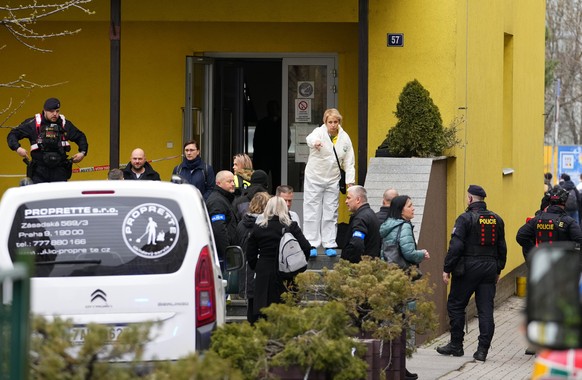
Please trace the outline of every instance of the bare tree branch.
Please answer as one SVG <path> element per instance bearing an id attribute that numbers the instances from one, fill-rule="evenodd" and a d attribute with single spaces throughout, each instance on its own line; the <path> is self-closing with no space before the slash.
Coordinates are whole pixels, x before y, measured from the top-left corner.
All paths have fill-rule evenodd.
<path id="1" fill-rule="evenodd" d="M 79 9 L 88 14 L 94 14 L 84 6 L 93 0 L 70 0 L 60 4 L 40 4 L 35 1 L 31 4 L 13 6 L 5 5 L 0 7 L 0 14 L 5 14 L 0 21 L 0 26 L 4 27 L 17 41 L 31 49 L 49 53 L 52 50 L 40 48 L 28 40 L 44 40 L 48 38 L 61 37 L 78 33 L 80 28 L 72 31 L 66 30 L 49 33 L 37 33 L 32 27 L 37 21 L 50 16 L 67 10 L 73 8 Z"/>
<path id="2" fill-rule="evenodd" d="M 546 29 L 547 33 L 546 44 L 546 72 L 551 71 L 547 80 L 545 94 L 545 125 L 546 141 L 553 142 L 553 138 L 556 115 L 556 81 L 560 80 L 559 108 L 561 112 L 558 116 L 560 129 L 557 144 L 580 144 L 582 132 L 582 2 L 578 0 L 546 0 Z"/>
<path id="3" fill-rule="evenodd" d="M 68 0 L 63 3 L 40 3 L 36 0 L 30 0 L 30 4 L 8 5 L 0 5 L 0 26 L 20 44 L 29 49 L 40 52 L 49 53 L 53 51 L 37 45 L 49 39 L 73 35 L 79 33 L 82 29 L 57 31 L 48 33 L 44 32 L 39 33 L 34 28 L 38 21 L 61 12 L 76 9 L 90 15 L 95 13 L 85 6 L 93 0 Z M 17 79 L 4 83 L 0 83 L 0 88 L 21 89 L 25 93 L 17 102 L 10 98 L 7 105 L 0 109 L 0 114 L 3 118 L 0 122 L 0 128 L 14 128 L 4 125 L 25 103 L 35 89 L 53 87 L 66 83 L 62 82 L 47 84 L 42 84 L 27 80 L 25 74 L 21 74 Z M 0 52 L 8 45 L 0 45 Z"/>

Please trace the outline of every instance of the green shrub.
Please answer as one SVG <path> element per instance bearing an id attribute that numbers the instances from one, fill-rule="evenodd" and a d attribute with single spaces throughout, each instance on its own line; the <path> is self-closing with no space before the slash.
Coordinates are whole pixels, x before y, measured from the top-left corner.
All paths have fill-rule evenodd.
<path id="1" fill-rule="evenodd" d="M 221 358 L 215 353 L 211 351 L 206 351 L 203 355 L 196 354 L 192 354 L 175 362 L 161 362 L 156 365 L 154 370 L 145 380 L 242 380 L 243 377 L 240 371 L 230 365 L 229 361 Z"/>
<path id="2" fill-rule="evenodd" d="M 71 321 L 59 318 L 49 321 L 41 317 L 37 316 L 32 319 L 32 331 L 30 343 L 30 378 L 35 379 L 47 379 L 56 378 L 64 380 L 87 379 L 104 379 L 108 378 L 123 379 L 131 379 L 130 374 L 141 358 L 144 345 L 148 340 L 148 334 L 152 324 L 144 324 L 132 326 L 126 329 L 114 345 L 108 344 L 109 340 L 110 329 L 103 325 L 91 324 L 87 326 L 87 333 L 82 345 L 75 346 L 71 339 L 71 329 L 73 325 Z M 131 355 L 131 360 L 128 368 L 109 365 L 109 360 L 117 360 L 127 355 Z"/>
<path id="3" fill-rule="evenodd" d="M 273 379 L 277 368 L 300 367 L 305 374 L 317 371 L 327 377 L 340 380 L 366 377 L 367 363 L 362 359 L 366 349 L 365 343 L 355 337 L 365 335 L 386 341 L 399 340 L 403 329 L 424 334 L 434 331 L 437 325 L 434 303 L 428 300 L 428 296 L 433 292 L 428 275 L 417 281 L 393 264 L 388 264 L 378 259 L 366 256 L 357 265 L 341 259 L 332 270 L 324 269 L 322 273 L 308 271 L 297 275 L 295 284 L 283 296 L 284 303 L 271 305 L 262 311 L 267 318 L 261 319 L 252 326 L 246 322 L 219 327 L 212 337 L 211 350 L 240 370 L 245 379 Z M 410 356 L 415 349 L 411 346 L 407 351 Z M 411 301 L 415 301 L 415 307 L 409 307 Z"/>
<path id="4" fill-rule="evenodd" d="M 336 380 L 348 380 L 366 377 L 367 363 L 361 358 L 365 353 L 365 345 L 353 339 L 354 333 L 348 322 L 349 318 L 342 304 L 334 301 L 319 305 L 302 306 L 287 304 L 273 304 L 263 310 L 267 319 L 261 319 L 252 327 L 246 322 L 221 327 L 213 335 L 211 349 L 224 359 L 229 359 L 234 366 L 240 369 L 246 380 L 277 378 L 273 373 L 274 368 L 300 367 L 304 373 L 315 371 L 319 371 Z M 351 355 L 354 350 L 358 355 Z"/>
<path id="5" fill-rule="evenodd" d="M 438 108 L 434 103 L 428 91 L 415 79 L 405 85 L 400 95 L 395 116 L 399 119 L 395 126 L 389 130 L 386 138 L 379 147 L 379 149 L 387 149 L 390 156 L 401 157 L 430 157 L 441 156 L 447 150 L 460 143 L 456 137 L 458 121 L 454 121 L 448 128 L 443 127 L 442 119 Z"/>
<path id="6" fill-rule="evenodd" d="M 244 379 L 255 379 L 259 378 L 260 373 L 268 371 L 267 353 L 266 348 L 268 339 L 265 335 L 258 333 L 255 328 L 245 321 L 241 323 L 229 324 L 224 325 L 218 328 L 212 335 L 210 351 L 215 353 L 220 357 L 230 362 L 232 366 L 239 369 L 244 375 Z"/>
<path id="7" fill-rule="evenodd" d="M 411 277 L 394 264 L 389 264 L 377 258 L 363 256 L 362 262 L 355 264 L 341 259 L 332 270 L 324 269 L 321 275 L 313 272 L 305 272 L 298 275 L 296 279 L 297 285 L 294 291 L 286 294 L 287 302 L 296 302 L 313 297 L 335 301 L 343 305 L 347 313 L 349 326 L 355 327 L 363 334 L 378 339 L 389 341 L 398 339 L 404 328 L 410 333 L 429 334 L 435 331 L 438 323 L 435 311 L 435 304 L 428 299 L 433 290 L 429 283 L 429 274 L 424 275 L 420 280 L 412 281 Z M 407 354 L 411 356 L 417 347 L 407 347 Z M 414 308 L 407 306 L 414 300 Z"/>
<path id="8" fill-rule="evenodd" d="M 228 361 L 222 359 L 212 352 L 208 352 L 203 355 L 193 354 L 175 361 L 160 361 L 142 362 L 145 344 L 149 342 L 150 329 L 156 324 L 152 322 L 128 326 L 114 344 L 110 344 L 110 327 L 93 323 L 87 326 L 87 333 L 82 344 L 76 346 L 71 339 L 72 322 L 57 317 L 52 322 L 36 315 L 32 321 L 32 331 L 30 345 L 30 379 L 89 380 L 119 380 L 134 379 L 157 380 L 239 380 L 243 378 L 238 370 L 233 368 Z M 123 358 L 124 363 L 111 363 Z"/>

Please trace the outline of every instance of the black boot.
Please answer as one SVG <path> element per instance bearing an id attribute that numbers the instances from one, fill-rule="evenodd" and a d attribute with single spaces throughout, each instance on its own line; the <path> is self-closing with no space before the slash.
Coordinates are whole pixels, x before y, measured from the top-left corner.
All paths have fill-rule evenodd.
<path id="1" fill-rule="evenodd" d="M 409 369 L 406 369 L 405 378 L 405 380 L 414 380 L 418 379 L 418 375 L 416 373 L 412 373 L 407 370 Z"/>
<path id="2" fill-rule="evenodd" d="M 473 356 L 475 360 L 482 361 L 484 362 L 486 359 L 488 353 L 488 349 L 485 348 L 481 346 L 478 346 L 478 348 L 476 352 L 475 352 Z"/>
<path id="3" fill-rule="evenodd" d="M 458 357 L 464 355 L 462 344 L 458 343 L 450 342 L 447 345 L 439 347 L 436 349 L 439 354 L 445 355 L 449 356 L 450 355 Z"/>

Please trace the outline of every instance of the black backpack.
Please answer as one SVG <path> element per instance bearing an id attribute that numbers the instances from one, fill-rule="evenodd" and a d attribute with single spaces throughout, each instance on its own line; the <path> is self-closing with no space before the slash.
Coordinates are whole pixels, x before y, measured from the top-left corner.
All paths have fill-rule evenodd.
<path id="1" fill-rule="evenodd" d="M 578 209 L 578 200 L 576 192 L 576 190 L 572 189 L 568 191 L 568 197 L 566 202 L 565 205 L 565 210 L 570 212 L 577 211 Z"/>

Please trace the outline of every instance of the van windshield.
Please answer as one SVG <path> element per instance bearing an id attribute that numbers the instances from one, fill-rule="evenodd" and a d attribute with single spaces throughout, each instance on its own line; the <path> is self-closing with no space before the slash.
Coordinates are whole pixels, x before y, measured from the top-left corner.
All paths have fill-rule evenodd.
<path id="1" fill-rule="evenodd" d="M 82 196 L 77 198 L 55 199 L 29 202 L 20 206 L 17 211 L 9 234 L 8 247 L 11 258 L 14 262 L 18 255 L 31 256 L 35 264 L 34 277 L 48 277 L 163 274 L 177 271 L 182 264 L 188 245 L 188 237 L 180 207 L 175 201 L 163 198 L 94 196 Z"/>

